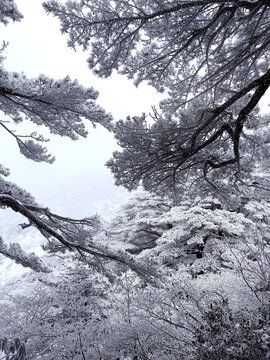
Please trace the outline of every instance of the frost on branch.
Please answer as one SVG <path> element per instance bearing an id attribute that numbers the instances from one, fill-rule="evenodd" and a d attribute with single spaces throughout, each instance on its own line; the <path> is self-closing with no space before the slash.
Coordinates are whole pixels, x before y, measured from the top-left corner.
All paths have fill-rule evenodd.
<path id="1" fill-rule="evenodd" d="M 119 122 L 113 131 L 123 151 L 116 152 L 108 164 L 114 174 L 117 184 L 132 189 L 136 188 L 141 180 L 147 191 L 160 188 L 162 193 L 166 189 L 174 191 L 180 183 L 181 191 L 188 179 L 194 184 L 214 189 L 216 193 L 232 191 L 226 188 L 227 183 L 240 186 L 253 174 L 252 170 L 257 164 L 253 154 L 262 162 L 266 159 L 260 158 L 262 145 L 256 138 L 256 133 L 260 133 L 258 106 L 270 85 L 269 54 L 269 20 L 270 10 L 269 1 L 193 1 L 147 1 L 135 0 L 131 2 L 127 0 L 119 1 L 69 1 L 63 4 L 57 0 L 45 1 L 43 6 L 47 12 L 59 18 L 62 32 L 69 35 L 68 45 L 72 47 L 81 46 L 89 52 L 88 66 L 101 77 L 107 77 L 115 70 L 132 78 L 137 86 L 144 80 L 161 92 L 166 92 L 166 98 L 160 103 L 160 114 L 155 111 L 153 117 L 155 121 L 153 126 L 132 124 L 130 120 Z M 246 137 L 247 129 L 251 130 Z"/>
<path id="2" fill-rule="evenodd" d="M 39 144 L 40 143 L 36 143 L 32 140 L 20 141 L 20 139 L 17 139 L 17 143 L 21 153 L 22 154 L 27 158 L 36 161 L 51 163 L 56 159 L 49 154 L 48 155 L 47 149 Z"/>
<path id="3" fill-rule="evenodd" d="M 24 252 L 20 245 L 16 243 L 10 244 L 9 247 L 5 244 L 4 243 L 1 237 L 0 238 L 0 253 L 5 256 L 9 258 L 19 264 L 23 266 L 31 269 L 37 272 L 42 272 L 46 273 L 51 271 L 42 263 L 42 261 L 38 257 L 38 256 L 33 253 L 28 254 Z"/>
<path id="4" fill-rule="evenodd" d="M 6 25 L 7 25 L 10 20 L 15 21 L 20 21 L 23 17 L 23 16 L 19 11 L 16 4 L 15 4 L 14 0 L 2 0 L 0 3 L 0 22 Z"/>
<path id="5" fill-rule="evenodd" d="M 10 172 L 9 173 L 9 169 L 8 169 L 2 165 L 0 163 L 0 175 L 7 176 L 9 176 Z"/>
<path id="6" fill-rule="evenodd" d="M 110 225 L 110 230 L 108 233 L 111 239 L 115 239 L 124 243 L 128 252 L 134 254 L 138 254 L 146 249 L 150 249 L 156 246 L 156 241 L 162 234 L 166 230 L 170 227 L 170 221 L 161 223 L 161 218 L 169 211 L 172 206 L 172 203 L 169 199 L 156 196 L 141 189 L 134 192 L 134 194 L 130 198 L 121 208 L 118 215 L 112 221 Z"/>
<path id="7" fill-rule="evenodd" d="M 1 338 L 0 341 L 0 355 L 1 359 L 6 360 L 27 360 L 26 355 L 26 350 L 25 343 L 21 342 L 19 338 L 12 339 L 11 341 L 6 338 Z"/>
<path id="8" fill-rule="evenodd" d="M 0 99 L 1 111 L 16 123 L 19 123 L 25 120 L 29 120 L 38 125 L 42 125 L 48 128 L 52 134 L 63 136 L 76 140 L 80 137 L 86 137 L 87 135 L 83 119 L 90 121 L 93 126 L 100 124 L 110 131 L 111 128 L 111 115 L 106 113 L 100 106 L 95 103 L 98 93 L 92 88 L 85 88 L 76 81 L 72 81 L 68 76 L 62 80 L 56 81 L 44 75 L 40 75 L 37 79 L 28 79 L 25 75 L 14 72 L 9 74 L 2 66 L 0 69 Z M 45 161 L 51 163 L 54 158 L 48 154 L 46 149 L 41 143 L 48 141 L 43 136 L 35 133 L 28 135 L 20 135 L 15 133 L 6 122 L 0 119 L 0 127 L 16 139 L 22 154 L 28 158 L 35 161 Z"/>
<path id="9" fill-rule="evenodd" d="M 0 197 L 1 199 L 1 195 L 8 195 L 18 199 L 18 200 L 28 204 L 37 205 L 33 196 L 28 192 L 17 185 L 5 179 L 0 172 Z M 5 174 L 8 174 L 6 169 L 4 167 L 5 171 Z M 1 207 L 1 201 L 0 199 L 0 209 Z M 0 168 L 0 170 L 3 169 L 3 168 Z"/>

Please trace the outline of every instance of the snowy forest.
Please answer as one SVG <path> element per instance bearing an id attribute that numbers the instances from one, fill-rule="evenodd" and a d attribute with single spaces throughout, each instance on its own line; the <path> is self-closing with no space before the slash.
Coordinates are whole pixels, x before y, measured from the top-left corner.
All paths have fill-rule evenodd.
<path id="1" fill-rule="evenodd" d="M 83 50 L 87 55 L 88 71 L 100 78 L 110 78 L 114 72 L 126 77 L 138 87 L 144 82 L 163 96 L 159 106 L 152 106 L 152 113 L 131 113 L 125 120 L 115 118 L 97 102 L 98 92 L 93 88 L 87 88 L 68 75 L 60 80 L 44 75 L 32 79 L 23 73 L 8 71 L 5 67 L 6 41 L 0 47 L 0 134 L 15 141 L 22 156 L 32 161 L 53 164 L 54 156 L 47 148 L 47 132 L 59 137 L 59 147 L 63 136 L 77 141 L 88 136 L 87 124 L 103 128 L 115 137 L 118 147 L 106 164 L 114 176 L 115 184 L 128 190 L 129 197 L 109 221 L 100 214 L 87 215 L 82 220 L 65 216 L 38 202 L 31 193 L 9 180 L 10 171 L 6 164 L 0 165 L 0 200 L 1 218 L 8 212 L 21 215 L 23 221 L 17 224 L 23 236 L 31 236 L 33 228 L 41 243 L 39 252 L 30 252 L 12 238 L 12 233 L 2 232 L 0 218 L 0 254 L 29 270 L 14 285 L 0 286 L 0 360 L 270 360 L 270 116 L 268 110 L 261 105 L 270 94 L 270 1 L 265 0 L 50 0 L 43 3 L 44 15 L 57 19 L 60 31 L 66 38 L 68 48 Z M 8 27 L 13 22 L 24 21 L 22 13 L 14 0 L 0 0 L 0 22 Z M 14 129 L 22 123 L 27 124 L 28 134 L 21 134 Z"/>

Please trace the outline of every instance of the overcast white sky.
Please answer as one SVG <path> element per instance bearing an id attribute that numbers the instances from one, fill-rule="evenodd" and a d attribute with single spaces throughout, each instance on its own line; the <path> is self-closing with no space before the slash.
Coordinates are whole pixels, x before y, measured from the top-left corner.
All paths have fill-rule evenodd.
<path id="1" fill-rule="evenodd" d="M 49 207 L 53 210 L 71 216 L 81 217 L 97 212 L 108 216 L 112 216 L 112 208 L 124 199 L 126 193 L 113 185 L 113 180 L 104 164 L 111 156 L 112 152 L 116 147 L 112 135 L 102 128 L 93 129 L 89 126 L 90 132 L 88 139 L 82 139 L 76 142 L 58 137 L 53 137 L 48 147 L 56 157 L 56 162 L 52 165 L 36 163 L 25 159 L 21 156 L 13 139 L 1 131 L 0 138 L 1 163 L 10 168 L 11 172 L 10 179 L 33 194 L 40 203 Z M 145 85 L 136 89 L 131 82 L 120 76 L 116 76 L 107 80 L 102 80 L 93 76 L 87 66 L 86 61 L 87 54 L 67 48 L 66 39 L 60 32 L 57 19 L 46 15 L 42 7 L 42 0 L 15 0 L 25 18 L 19 23 L 11 23 L 7 26 L 0 25 L 1 36 L 0 41 L 9 41 L 9 46 L 5 53 L 6 58 L 5 65 L 7 70 L 14 71 L 23 71 L 30 77 L 35 77 L 42 73 L 57 79 L 69 75 L 87 87 L 92 86 L 100 92 L 98 103 L 108 111 L 112 113 L 115 119 L 150 111 L 153 104 L 157 104 L 159 97 L 154 90 Z M 29 132 L 32 128 L 31 122 L 29 123 Z"/>

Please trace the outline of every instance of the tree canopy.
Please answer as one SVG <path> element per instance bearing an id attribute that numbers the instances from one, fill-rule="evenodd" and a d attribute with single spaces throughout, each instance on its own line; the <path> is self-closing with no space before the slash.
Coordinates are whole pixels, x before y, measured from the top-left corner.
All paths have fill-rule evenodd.
<path id="1" fill-rule="evenodd" d="M 20 280 L 15 289 L 9 289 L 9 297 L 2 295 L 0 326 L 6 337 L 1 343 L 7 343 L 4 349 L 6 354 L 13 343 L 10 339 L 20 338 L 22 346 L 26 343 L 27 356 L 21 359 L 35 358 L 47 360 L 62 359 L 147 360 L 173 360 L 177 359 L 190 360 L 229 360 L 265 360 L 269 359 L 270 331 L 269 304 L 270 245 L 269 238 L 269 202 L 249 201 L 241 214 L 219 208 L 215 198 L 197 199 L 193 205 L 184 202 L 179 206 L 174 206 L 166 200 L 140 190 L 125 204 L 117 217 L 106 225 L 106 235 L 101 233 L 95 238 L 118 247 L 119 251 L 129 248 L 146 268 L 153 268 L 159 280 L 155 287 L 146 282 L 134 272 L 118 263 L 103 262 L 100 268 L 89 262 L 90 258 L 59 257 L 55 261 L 52 273 L 32 275 Z"/>
<path id="2" fill-rule="evenodd" d="M 30 79 L 24 74 L 6 71 L 3 64 L 4 57 L 0 56 L 0 110 L 6 117 L 0 120 L 0 130 L 15 139 L 23 156 L 34 161 L 53 163 L 54 157 L 47 152 L 44 142 L 49 141 L 44 136 L 35 132 L 26 135 L 17 133 L 10 127 L 10 123 L 15 124 L 25 121 L 29 121 L 39 126 L 43 125 L 49 129 L 50 133 L 71 138 L 73 141 L 88 135 L 83 121 L 90 121 L 93 126 L 99 124 L 105 127 L 109 132 L 112 128 L 112 116 L 104 111 L 95 101 L 99 93 L 92 88 L 85 88 L 68 76 L 61 80 L 55 80 L 43 75 L 35 79 Z M 101 223 L 98 215 L 82 219 L 73 219 L 55 214 L 46 207 L 39 205 L 32 195 L 17 185 L 6 180 L 9 175 L 9 169 L 0 164 L 0 208 L 9 208 L 28 219 L 28 223 L 21 224 L 22 228 L 34 225 L 50 243 L 57 239 L 58 246 L 99 257 L 118 261 L 125 263 L 131 261 L 130 265 L 135 269 L 137 265 L 132 262 L 131 255 L 128 261 L 125 256 L 116 253 L 106 247 L 92 243 L 93 236 L 100 228 Z M 9 248 L 5 243 L 1 237 L 0 253 L 27 267 L 40 271 L 50 271 L 32 254 L 26 254 L 18 244 L 12 244 Z M 20 21 L 22 17 L 13 1 L 5 1 L 0 7 L 0 21 L 6 25 L 10 20 Z M 4 42 L 1 53 L 5 50 L 6 44 Z"/>
<path id="3" fill-rule="evenodd" d="M 38 125 L 45 125 L 51 133 L 76 139 L 87 136 L 83 118 L 94 124 L 100 124 L 113 133 L 123 151 L 116 151 L 107 164 L 114 174 L 117 185 L 122 185 L 132 190 L 142 183 L 147 190 L 173 194 L 175 199 L 187 192 L 202 193 L 210 188 L 228 200 L 235 201 L 235 195 L 242 185 L 246 192 L 269 190 L 261 171 L 268 172 L 269 162 L 268 117 L 259 114 L 258 105 L 270 85 L 269 54 L 269 2 L 260 0 L 254 2 L 244 1 L 155 1 L 70 1 L 63 3 L 54 0 L 43 3 L 45 10 L 60 19 L 62 32 L 69 35 L 68 45 L 72 47 L 81 46 L 90 53 L 88 61 L 89 66 L 98 76 L 107 77 L 115 70 L 133 79 L 136 85 L 146 81 L 165 95 L 159 109 L 155 109 L 149 118 L 143 114 L 112 123 L 112 117 L 95 103 L 98 94 L 93 88 L 87 89 L 68 77 L 57 81 L 42 75 L 35 79 L 29 79 L 23 74 L 6 72 L 1 56 L 0 82 L 1 111 L 15 123 L 29 120 Z M 99 226 L 98 218 L 75 220 L 62 217 L 37 204 L 30 194 L 5 179 L 9 172 L 2 164 L 0 170 L 1 199 L 0 204 L 26 216 L 31 224 L 35 226 L 49 239 L 57 239 L 63 246 L 106 258 L 116 259 L 126 264 L 128 255 L 120 256 L 93 243 L 92 239 Z M 43 144 L 47 141 L 44 136 L 33 132 L 28 135 L 20 135 L 11 130 L 8 122 L 4 118 L 0 123 L 0 127 L 16 140 L 22 154 L 32 160 L 52 163 L 54 159 Z M 22 17 L 13 1 L 3 4 L 1 23 L 7 24 L 9 20 L 19 21 Z M 133 259 L 129 257 L 128 263 L 134 268 Z M 6 49 L 4 43 L 1 52 Z"/>
<path id="4" fill-rule="evenodd" d="M 269 87 L 270 81 L 269 58 L 269 21 L 270 9 L 269 2 L 264 0 L 251 1 L 205 0 L 162 1 L 157 0 L 145 1 L 69 1 L 64 4 L 58 1 L 53 0 L 44 2 L 44 9 L 60 19 L 62 32 L 69 35 L 68 45 L 72 47 L 81 46 L 89 52 L 88 65 L 100 77 L 109 77 L 114 69 L 133 79 L 136 86 L 145 80 L 159 91 L 164 92 L 166 98 L 162 101 L 160 110 L 154 112 L 149 122 L 144 116 L 137 116 L 117 123 L 114 129 L 115 136 L 123 150 L 115 152 L 108 165 L 114 174 L 117 184 L 132 189 L 136 188 L 141 180 L 147 189 L 151 190 L 163 187 L 171 189 L 187 183 L 188 179 L 200 184 L 207 183 L 220 190 L 229 177 L 236 175 L 235 180 L 239 185 L 253 174 L 254 167 L 259 165 L 252 154 L 261 154 L 261 147 L 268 151 L 265 138 L 259 143 L 256 136 L 265 120 L 259 117 L 257 106 Z"/>
<path id="5" fill-rule="evenodd" d="M 112 117 L 96 104 L 97 93 L 92 89 L 86 89 L 68 77 L 57 81 L 42 75 L 36 79 L 28 79 L 24 74 L 8 73 L 0 62 L 0 109 L 7 117 L 0 120 L 0 129 L 15 138 L 22 154 L 32 160 L 52 163 L 53 158 L 42 144 L 47 140 L 36 133 L 18 136 L 8 124 L 31 120 L 35 125 L 45 125 L 51 133 L 76 139 L 87 135 L 83 121 L 101 125 L 113 132 L 122 150 L 115 152 L 108 164 L 115 176 L 117 184 L 132 190 L 142 183 L 151 193 L 139 188 L 111 222 L 105 222 L 97 216 L 77 220 L 61 216 L 38 204 L 30 194 L 6 180 L 10 171 L 0 164 L 0 207 L 12 209 L 29 219 L 21 227 L 35 226 L 48 241 L 43 249 L 54 255 L 44 263 L 34 253 L 26 254 L 18 244 L 7 245 L 0 236 L 0 253 L 37 272 L 38 276 L 30 272 L 9 291 L 7 298 L 1 292 L 0 355 L 7 360 L 41 359 L 166 360 L 244 360 L 270 359 L 270 270 L 269 201 L 262 199 L 261 192 L 269 190 L 269 115 L 261 115 L 258 106 L 270 85 L 269 53 L 270 37 L 269 27 L 270 3 L 265 0 L 244 1 L 222 0 L 70 0 L 63 3 L 51 0 L 44 3 L 45 10 L 60 18 L 62 32 L 69 34 L 69 47 L 81 46 L 90 53 L 88 61 L 90 67 L 98 76 L 107 77 L 115 70 L 133 79 L 138 86 L 143 80 L 165 94 L 159 109 L 153 109 L 151 116 L 139 115 L 112 123 Z M 5 24 L 10 20 L 20 20 L 22 16 L 12 0 L 0 3 L 0 21 Z M 203 196 L 210 187 L 216 194 Z"/>

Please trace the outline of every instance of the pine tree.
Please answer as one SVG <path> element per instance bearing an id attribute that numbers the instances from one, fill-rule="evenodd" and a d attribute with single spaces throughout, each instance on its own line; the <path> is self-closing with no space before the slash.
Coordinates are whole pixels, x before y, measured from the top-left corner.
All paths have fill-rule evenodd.
<path id="1" fill-rule="evenodd" d="M 1 110 L 8 120 L 0 120 L 0 129 L 8 136 L 15 139 L 22 155 L 34 161 L 52 163 L 54 158 L 44 145 L 48 140 L 42 135 L 35 132 L 26 135 L 18 133 L 11 129 L 10 122 L 14 125 L 28 121 L 40 126 L 46 126 L 52 134 L 68 137 L 74 140 L 87 136 L 85 121 L 89 121 L 94 126 L 99 124 L 105 127 L 110 132 L 112 128 L 112 116 L 108 114 L 95 102 L 99 94 L 92 88 L 85 88 L 79 84 L 77 80 L 72 81 L 68 75 L 63 80 L 55 80 L 42 74 L 37 79 L 29 79 L 24 73 L 10 72 L 6 71 L 3 64 L 4 58 L 0 56 L 0 98 Z M 73 219 L 52 213 L 47 207 L 43 207 L 37 204 L 33 196 L 17 185 L 6 180 L 9 174 L 9 170 L 0 164 L 0 208 L 9 208 L 19 213 L 28 219 L 28 223 L 24 223 L 21 227 L 34 226 L 48 239 L 51 249 L 56 246 L 54 241 L 58 242 L 58 247 L 85 253 L 107 259 L 118 260 L 118 254 L 100 245 L 98 249 L 92 241 L 93 237 L 100 229 L 100 220 L 98 216 L 94 216 L 82 219 Z M 27 264 L 33 269 L 38 269 L 37 258 L 33 256 L 27 257 L 17 245 L 13 245 L 12 249 L 7 250 L 7 246 L 2 244 L 2 253 L 25 265 Z M 13 1 L 3 1 L 0 6 L 0 21 L 6 25 L 10 20 L 20 21 L 22 17 Z M 124 255 L 119 260 L 123 263 L 127 262 Z M 1 55 L 7 46 L 4 42 Z"/>
<path id="2" fill-rule="evenodd" d="M 156 246 L 156 241 L 166 229 L 170 227 L 170 223 L 164 224 L 160 224 L 160 218 L 169 211 L 172 205 L 171 200 L 157 196 L 141 189 L 135 192 L 124 205 L 120 208 L 118 216 L 113 219 L 110 225 L 109 237 L 114 238 L 124 243 L 130 253 L 137 254 L 146 249 L 150 249 Z"/>
<path id="3" fill-rule="evenodd" d="M 58 1 L 52 0 L 44 3 L 45 10 L 60 19 L 62 32 L 69 35 L 68 46 L 75 47 L 80 46 L 89 53 L 88 63 L 90 68 L 101 77 L 107 77 L 115 70 L 133 79 L 136 86 L 144 80 L 161 92 L 165 92 L 167 98 L 161 102 L 161 108 L 152 115 L 154 122 L 147 121 L 144 116 L 136 116 L 117 123 L 114 129 L 115 137 L 123 150 L 115 152 L 108 164 L 116 179 L 116 183 L 131 190 L 136 188 L 142 179 L 143 186 L 149 190 L 171 191 L 180 186 L 181 190 L 188 184 L 195 184 L 195 188 L 207 186 L 226 195 L 235 186 L 240 187 L 243 182 L 253 187 L 258 180 L 251 180 L 257 163 L 256 157 L 262 146 L 268 153 L 268 147 L 258 143 L 256 134 L 261 133 L 261 119 L 257 106 L 270 85 L 268 24 L 270 7 L 267 0 L 247 1 L 211 1 L 205 0 L 169 1 L 143 0 L 127 1 L 70 1 L 64 4 Z"/>

